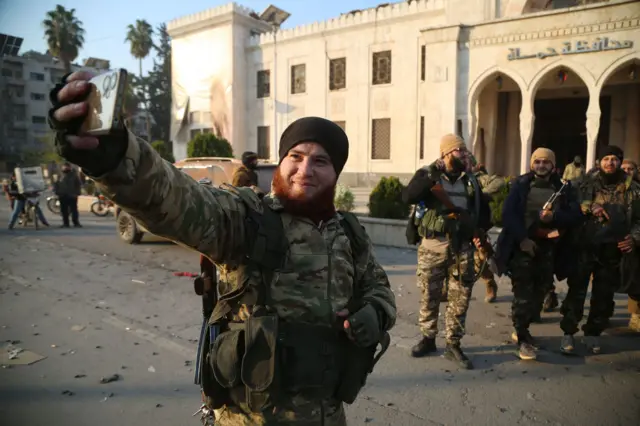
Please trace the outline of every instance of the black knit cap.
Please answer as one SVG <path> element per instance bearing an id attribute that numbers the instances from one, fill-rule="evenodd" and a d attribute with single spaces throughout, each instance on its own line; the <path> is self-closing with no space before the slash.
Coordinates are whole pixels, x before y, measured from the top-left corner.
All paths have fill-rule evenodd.
<path id="1" fill-rule="evenodd" d="M 607 156 L 612 155 L 616 156 L 617 157 L 622 161 L 624 157 L 624 153 L 622 149 L 614 145 L 609 145 L 605 146 L 600 146 L 598 150 L 598 159 L 602 159 Z"/>
<path id="2" fill-rule="evenodd" d="M 281 162 L 290 150 L 295 146 L 301 143 L 308 142 L 315 142 L 322 146 L 326 151 L 338 176 L 344 167 L 348 158 L 349 148 L 349 144 L 348 137 L 340 126 L 329 120 L 318 117 L 305 117 L 295 121 L 288 126 L 283 133 L 280 140 L 279 151 L 279 161 Z"/>

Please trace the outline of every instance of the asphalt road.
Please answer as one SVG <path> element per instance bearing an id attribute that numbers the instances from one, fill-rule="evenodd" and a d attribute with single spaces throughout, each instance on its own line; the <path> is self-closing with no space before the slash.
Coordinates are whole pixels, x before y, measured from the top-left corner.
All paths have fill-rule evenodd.
<path id="1" fill-rule="evenodd" d="M 52 219 L 53 228 L 36 231 L 32 229 L 0 230 L 0 343 L 24 350 L 14 361 L 27 360 L 32 353 L 47 357 L 30 365 L 5 365 L 0 371 L 0 425 L 42 425 L 198 425 L 191 415 L 199 406 L 199 390 L 193 383 L 193 362 L 201 313 L 200 299 L 193 292 L 191 279 L 172 275 L 177 271 L 198 272 L 198 255 L 172 243 L 146 236 L 141 245 L 129 246 L 118 240 L 113 219 L 82 216 L 83 229 L 59 229 L 60 219 Z M 603 339 L 604 354 L 585 356 L 582 346 L 572 358 L 561 355 L 558 350 L 560 335 L 558 312 L 545 315 L 543 324 L 533 326 L 532 333 L 541 339 L 543 349 L 537 362 L 522 362 L 514 356 L 515 347 L 511 342 L 509 280 L 501 280 L 497 304 L 483 304 L 483 284 L 476 285 L 463 344 L 477 369 L 464 372 L 440 356 L 414 360 L 407 354 L 420 333 L 415 325 L 419 294 L 415 286 L 415 251 L 377 247 L 377 255 L 387 270 L 398 302 L 399 320 L 392 332 L 393 343 L 355 404 L 347 408 L 350 425 L 540 425 L 640 425 L 640 338 L 626 332 L 626 299 L 620 295 L 613 328 Z M 103 385 L 100 380 L 118 374 L 117 380 Z M 6 206 L 0 206 L 0 216 L 8 217 Z M 562 296 L 565 288 L 562 283 L 558 286 Z"/>

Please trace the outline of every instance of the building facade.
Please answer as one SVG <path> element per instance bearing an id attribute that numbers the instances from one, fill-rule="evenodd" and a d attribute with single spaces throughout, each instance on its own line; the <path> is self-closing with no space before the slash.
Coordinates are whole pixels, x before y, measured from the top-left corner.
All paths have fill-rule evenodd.
<path id="1" fill-rule="evenodd" d="M 2 160 L 14 163 L 19 162 L 24 153 L 30 151 L 40 151 L 43 147 L 43 139 L 47 137 L 49 130 L 47 122 L 47 116 L 50 106 L 48 95 L 50 91 L 61 79 L 65 73 L 62 63 L 52 56 L 31 51 L 25 53 L 21 56 L 8 56 L 0 57 L 0 116 L 0 156 Z M 103 72 L 109 68 L 109 61 L 90 58 L 85 61 L 85 65 L 72 65 L 72 70 L 86 69 L 96 73 Z"/>
<path id="2" fill-rule="evenodd" d="M 335 19 L 275 32 L 252 11 L 233 3 L 169 22 L 168 28 L 172 37 L 173 105 L 172 135 L 175 159 L 185 158 L 187 142 L 198 132 L 217 132 L 231 141 L 237 156 L 246 149 L 257 151 L 262 158 L 277 159 L 277 141 L 288 124 L 300 117 L 314 115 L 328 118 L 343 126 L 350 140 L 350 156 L 341 178 L 349 185 L 369 185 L 383 175 L 410 176 L 414 170 L 438 158 L 439 138 L 446 133 L 459 133 L 489 171 L 511 176 L 528 170 L 530 153 L 535 147 L 546 146 L 556 150 L 560 168 L 579 154 L 590 164 L 594 162 L 598 144 L 617 144 L 631 157 L 640 161 L 640 2 L 634 1 L 583 2 L 577 7 L 573 1 L 497 0 L 412 0 L 349 12 Z"/>

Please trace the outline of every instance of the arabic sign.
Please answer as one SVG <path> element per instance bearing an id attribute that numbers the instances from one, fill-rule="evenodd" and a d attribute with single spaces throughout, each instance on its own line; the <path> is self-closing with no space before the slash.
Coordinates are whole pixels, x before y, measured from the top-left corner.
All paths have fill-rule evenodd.
<path id="1" fill-rule="evenodd" d="M 633 47 L 633 41 L 626 40 L 622 42 L 611 40 L 607 37 L 602 38 L 598 38 L 590 45 L 587 41 L 567 42 L 563 43 L 564 47 L 560 51 L 550 47 L 543 51 L 534 54 L 522 55 L 519 48 L 509 48 L 510 53 L 507 58 L 509 61 L 536 58 L 543 59 L 550 57 L 564 55 L 570 55 L 587 53 L 625 49 L 629 49 Z"/>

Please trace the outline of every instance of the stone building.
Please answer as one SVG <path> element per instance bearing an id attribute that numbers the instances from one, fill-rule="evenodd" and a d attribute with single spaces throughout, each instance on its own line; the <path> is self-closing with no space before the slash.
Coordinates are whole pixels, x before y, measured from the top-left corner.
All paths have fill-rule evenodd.
<path id="1" fill-rule="evenodd" d="M 251 10 L 232 3 L 168 22 L 168 29 L 173 39 L 173 110 L 172 133 L 175 159 L 185 158 L 187 141 L 199 132 L 216 132 L 230 140 L 237 154 L 249 148 L 264 158 L 276 159 L 277 141 L 285 127 L 296 118 L 311 115 L 326 117 L 343 126 L 351 141 L 349 160 L 342 177 L 350 185 L 368 185 L 382 175 L 410 176 L 416 168 L 437 158 L 439 137 L 448 132 L 459 133 L 490 171 L 514 175 L 527 170 L 530 152 L 540 145 L 556 150 L 560 168 L 578 154 L 593 164 L 598 144 L 618 144 L 633 158 L 640 161 L 640 4 L 636 1 L 577 1 L 487 0 L 411 0 L 348 12 L 330 20 L 283 30 L 275 29 Z"/>

